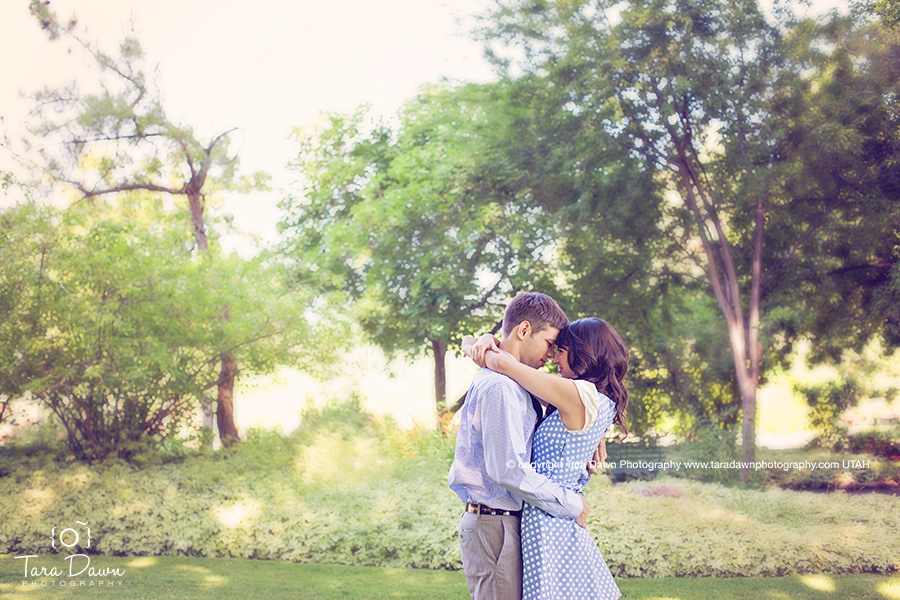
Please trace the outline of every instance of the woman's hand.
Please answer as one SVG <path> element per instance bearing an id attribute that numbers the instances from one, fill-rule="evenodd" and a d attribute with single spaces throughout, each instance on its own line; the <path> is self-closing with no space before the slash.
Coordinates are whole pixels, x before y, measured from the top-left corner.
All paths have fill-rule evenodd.
<path id="1" fill-rule="evenodd" d="M 462 350 L 464 355 L 470 358 L 480 367 L 494 368 L 487 363 L 486 355 L 489 353 L 494 354 L 499 354 L 499 340 L 491 334 L 485 334 L 477 340 L 470 336 L 463 337 Z"/>
<path id="2" fill-rule="evenodd" d="M 594 475 L 600 472 L 600 464 L 604 463 L 608 456 L 605 442 L 605 438 L 602 438 L 598 446 L 595 450 L 592 460 L 588 463 L 587 468 L 590 475 Z"/>

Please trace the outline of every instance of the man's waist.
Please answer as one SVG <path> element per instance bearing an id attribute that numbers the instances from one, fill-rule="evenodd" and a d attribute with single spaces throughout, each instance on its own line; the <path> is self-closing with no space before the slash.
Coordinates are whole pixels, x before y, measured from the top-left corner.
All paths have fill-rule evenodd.
<path id="1" fill-rule="evenodd" d="M 479 515 L 504 516 L 522 517 L 522 509 L 515 510 L 494 508 L 484 504 L 476 503 L 466 503 L 466 512 Z"/>

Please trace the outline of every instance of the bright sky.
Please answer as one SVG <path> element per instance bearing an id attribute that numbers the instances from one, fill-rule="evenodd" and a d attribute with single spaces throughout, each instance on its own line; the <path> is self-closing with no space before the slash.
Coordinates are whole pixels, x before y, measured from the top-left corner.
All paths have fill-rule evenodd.
<path id="1" fill-rule="evenodd" d="M 234 127 L 240 128 L 242 165 L 248 170 L 265 170 L 274 176 L 276 186 L 291 182 L 285 166 L 295 155 L 294 145 L 286 139 L 292 128 L 313 122 L 322 110 L 350 110 L 368 102 L 380 114 L 392 114 L 424 84 L 446 78 L 486 82 L 494 76 L 481 54 L 481 46 L 467 36 L 469 16 L 482 8 L 481 0 L 269 0 L 52 0 L 50 6 L 62 19 L 76 14 L 80 25 L 106 49 L 114 51 L 133 18 L 139 39 L 152 63 L 159 61 L 168 116 L 211 136 Z M 18 96 L 75 79 L 87 72 L 82 54 L 67 55 L 68 41 L 51 42 L 28 12 L 28 0 L 4 0 L 0 13 L 0 55 L 5 56 L 0 86 L 0 115 L 15 124 L 31 105 Z M 240 228 L 268 237 L 274 236 L 278 193 L 230 199 L 226 207 Z M 0 168 L 7 158 L 0 155 Z"/>

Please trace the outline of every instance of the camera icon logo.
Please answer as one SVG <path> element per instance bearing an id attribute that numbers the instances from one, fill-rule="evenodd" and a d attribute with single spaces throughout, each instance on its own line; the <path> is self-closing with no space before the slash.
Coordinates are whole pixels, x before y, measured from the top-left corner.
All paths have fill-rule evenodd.
<path id="1" fill-rule="evenodd" d="M 62 530 L 57 536 L 55 526 L 51 532 L 51 545 L 55 550 L 57 537 L 61 545 L 67 548 L 71 548 L 78 545 L 81 539 L 81 535 L 86 533 L 87 541 L 85 548 L 90 548 L 92 537 L 90 534 L 90 529 L 85 522 L 76 521 L 76 525 L 84 526 L 84 530 L 80 531 L 73 528 L 67 528 Z"/>

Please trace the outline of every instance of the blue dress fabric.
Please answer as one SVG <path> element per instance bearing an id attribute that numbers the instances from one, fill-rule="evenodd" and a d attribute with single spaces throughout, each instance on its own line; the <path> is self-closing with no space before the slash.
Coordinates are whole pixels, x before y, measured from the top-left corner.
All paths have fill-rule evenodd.
<path id="1" fill-rule="evenodd" d="M 526 503 L 524 507 L 521 529 L 523 561 L 523 600 L 614 600 L 622 596 L 597 546 L 588 532 L 571 519 L 556 518 Z M 558 411 L 551 414 L 542 422 L 535 433 L 533 461 L 535 470 L 564 487 L 580 493 L 589 478 L 585 467 L 601 439 L 609 428 L 615 415 L 615 404 L 601 393 L 597 420 L 586 433 L 570 433 L 562 423 Z"/>

